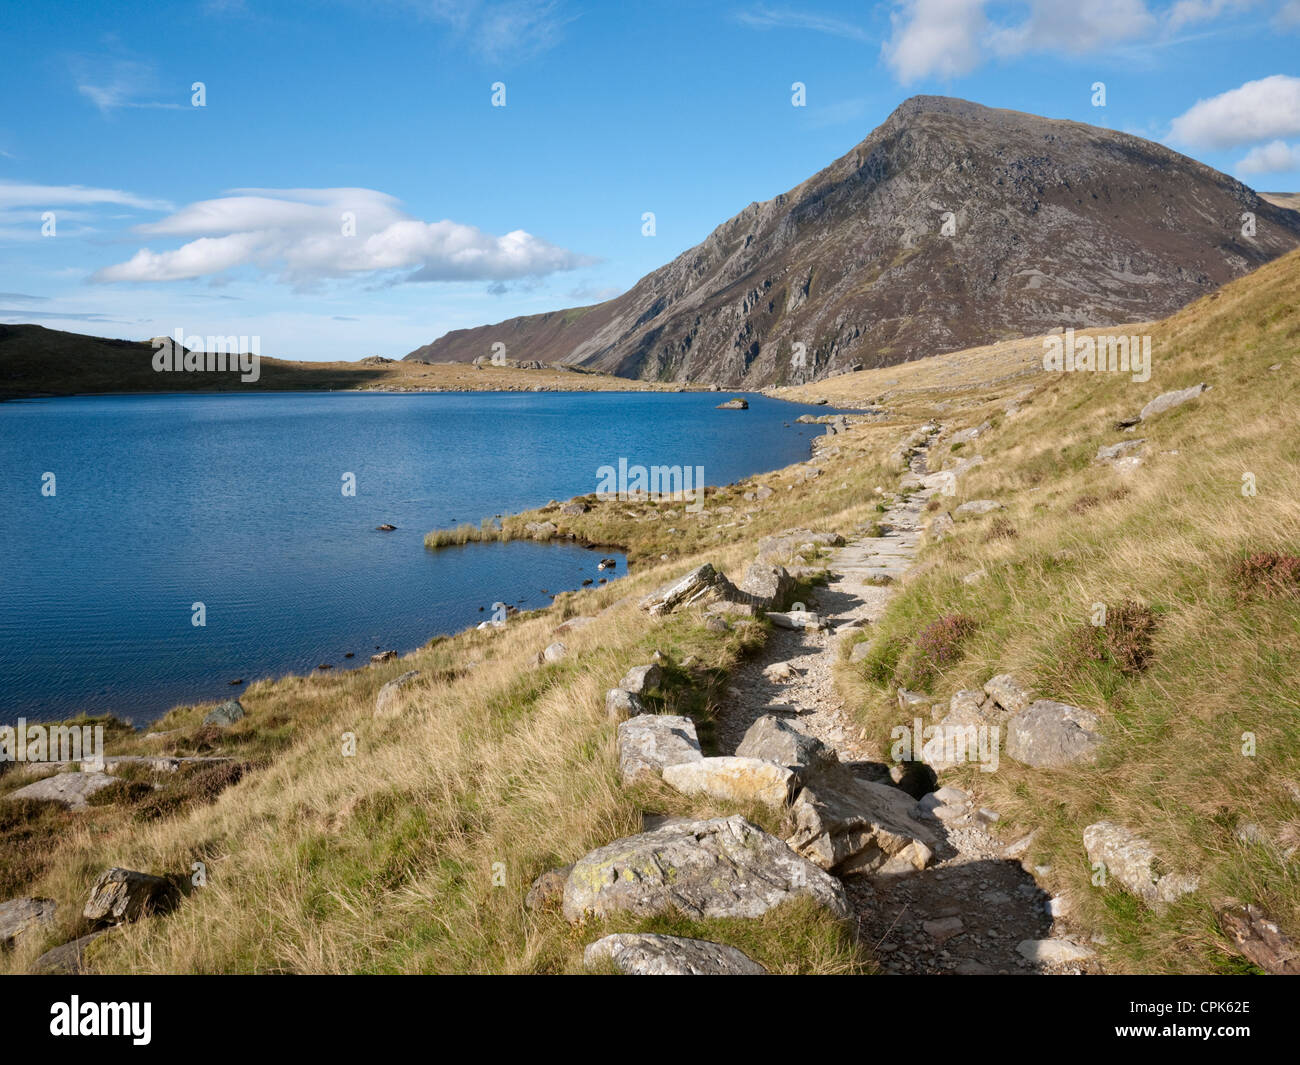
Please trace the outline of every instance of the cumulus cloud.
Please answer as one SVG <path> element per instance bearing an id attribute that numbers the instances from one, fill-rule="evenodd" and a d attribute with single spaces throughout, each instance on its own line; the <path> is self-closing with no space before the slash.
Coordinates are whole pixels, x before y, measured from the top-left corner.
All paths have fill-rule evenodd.
<path id="1" fill-rule="evenodd" d="M 144 236 L 192 238 L 176 249 L 157 251 L 144 247 L 127 261 L 99 270 L 93 279 L 102 282 L 164 282 L 218 275 L 237 267 L 252 266 L 300 287 L 327 278 L 383 274 L 388 281 L 503 281 L 540 276 L 590 265 L 594 260 L 559 247 L 519 229 L 497 237 L 472 226 L 447 220 L 427 222 L 408 216 L 394 197 L 369 189 L 341 188 L 333 189 L 238 189 L 223 197 L 191 204 L 160 220 L 136 228 Z"/>
<path id="2" fill-rule="evenodd" d="M 1170 140 L 1202 148 L 1223 149 L 1274 139 L 1300 135 L 1300 77 L 1279 74 L 1246 83 L 1239 87 L 1210 98 L 1200 100 L 1187 111 L 1173 120 L 1170 132 Z"/>
<path id="3" fill-rule="evenodd" d="M 1234 167 L 1239 172 L 1245 174 L 1267 174 L 1300 171 L 1300 146 L 1292 146 L 1281 140 L 1276 140 L 1253 149 Z"/>
<path id="4" fill-rule="evenodd" d="M 929 76 L 952 78 L 971 72 L 982 60 L 982 39 L 989 29 L 982 0 L 906 0 L 899 10 L 891 15 L 892 35 L 884 44 L 882 52 L 886 62 L 904 84 Z"/>

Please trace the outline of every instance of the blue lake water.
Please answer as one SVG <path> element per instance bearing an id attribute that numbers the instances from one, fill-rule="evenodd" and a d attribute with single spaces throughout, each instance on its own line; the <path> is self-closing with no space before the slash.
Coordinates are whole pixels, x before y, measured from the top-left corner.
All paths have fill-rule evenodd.
<path id="1" fill-rule="evenodd" d="M 749 411 L 716 411 L 721 395 L 700 393 L 477 393 L 415 394 L 303 393 L 79 397 L 0 403 L 0 724 L 110 711 L 144 725 L 175 705 L 237 695 L 229 681 L 360 665 L 379 647 L 409 651 L 433 637 L 479 623 L 498 600 L 531 609 L 593 577 L 602 554 L 569 544 L 476 544 L 431 553 L 421 545 L 425 532 L 595 491 L 602 465 L 703 466 L 705 483 L 719 485 L 808 458 L 810 438 L 823 428 L 793 423 L 807 408 L 751 395 Z M 356 496 L 341 492 L 344 473 L 355 474 Z M 206 625 L 191 624 L 195 602 L 204 603 Z M 54 473 L 55 495 L 41 494 L 45 473 Z"/>

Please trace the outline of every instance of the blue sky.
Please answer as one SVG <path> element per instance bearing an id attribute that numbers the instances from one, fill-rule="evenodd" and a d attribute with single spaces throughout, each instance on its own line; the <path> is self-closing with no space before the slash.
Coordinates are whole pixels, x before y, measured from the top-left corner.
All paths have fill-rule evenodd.
<path id="1" fill-rule="evenodd" d="M 107 5 L 48 1 L 6 11 L 0 74 L 0 323 L 34 321 L 54 328 L 136 339 L 165 334 L 259 336 L 261 354 L 301 359 L 399 356 L 449 330 L 611 297 L 700 240 L 743 206 L 788 190 L 858 143 L 907 96 L 929 92 L 1121 129 L 1164 142 L 1264 190 L 1300 190 L 1300 2 L 1211 0 L 987 3 L 976 0 L 912 0 L 883 4 L 734 4 L 323 0 L 304 4 L 255 0 Z M 792 106 L 793 82 L 806 84 L 806 107 Z M 1106 83 L 1106 106 L 1093 106 L 1093 83 Z M 505 107 L 491 106 L 495 82 L 505 83 Z M 194 82 L 204 83 L 205 107 L 192 106 Z M 655 235 L 643 236 L 643 213 L 655 213 Z"/>

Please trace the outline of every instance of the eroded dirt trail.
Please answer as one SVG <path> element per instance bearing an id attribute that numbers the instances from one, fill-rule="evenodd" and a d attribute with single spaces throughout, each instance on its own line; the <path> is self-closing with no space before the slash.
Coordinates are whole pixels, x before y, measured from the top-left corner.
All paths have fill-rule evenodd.
<path id="1" fill-rule="evenodd" d="M 1021 941 L 1048 937 L 1053 923 L 1046 910 L 1047 897 L 1018 862 L 1002 858 L 1004 843 L 988 832 L 975 795 L 970 804 L 945 807 L 939 816 L 921 815 L 940 839 L 931 868 L 909 876 L 881 880 L 853 876 L 844 881 L 862 936 L 886 972 L 972 974 L 1050 971 L 1017 953 Z M 856 626 L 869 625 L 880 617 L 894 589 L 881 578 L 899 579 L 912 564 L 920 540 L 922 515 L 934 488 L 921 488 L 901 498 L 879 521 L 885 535 L 876 537 L 866 528 L 831 555 L 832 579 L 807 606 L 829 624 L 820 633 L 776 628 L 763 651 L 738 670 L 718 727 L 719 753 L 732 755 L 749 727 L 760 715 L 777 712 L 836 751 L 840 760 L 866 779 L 889 781 L 888 752 L 866 746 L 834 689 L 832 673 L 839 639 Z M 912 458 L 913 473 L 926 474 L 924 449 Z M 780 680 L 780 663 L 788 664 L 799 675 Z"/>

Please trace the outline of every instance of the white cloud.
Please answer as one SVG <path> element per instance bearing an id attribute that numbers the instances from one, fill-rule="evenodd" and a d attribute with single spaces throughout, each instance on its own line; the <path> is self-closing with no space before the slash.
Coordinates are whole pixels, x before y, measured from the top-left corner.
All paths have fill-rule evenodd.
<path id="1" fill-rule="evenodd" d="M 992 34 L 991 43 L 1000 55 L 1018 55 L 1033 51 L 1084 53 L 1094 51 L 1150 33 L 1156 28 L 1156 20 L 1141 0 L 1033 0 L 1027 18 L 1018 25 L 1001 27 Z"/>
<path id="2" fill-rule="evenodd" d="M 1178 0 L 1168 10 L 1165 17 L 1165 27 L 1170 32 L 1174 32 L 1189 24 L 1216 19 L 1225 13 L 1241 11 L 1254 5 L 1255 0 Z"/>
<path id="3" fill-rule="evenodd" d="M 396 4 L 422 18 L 447 26 L 461 39 L 486 59 L 493 62 L 526 58 L 548 50 L 559 43 L 564 26 L 576 16 L 566 15 L 557 0 L 393 0 Z"/>
<path id="4" fill-rule="evenodd" d="M 78 56 L 72 59 L 71 63 L 78 91 L 106 115 L 120 108 L 178 109 L 185 105 L 177 101 L 160 101 L 152 98 L 157 93 L 157 77 L 151 65 L 133 60 L 106 60 L 99 57 Z"/>
<path id="5" fill-rule="evenodd" d="M 1242 174 L 1267 174 L 1300 171 L 1300 146 L 1292 146 L 1281 140 L 1276 140 L 1267 144 L 1253 148 L 1244 158 L 1237 163 L 1235 169 Z"/>
<path id="6" fill-rule="evenodd" d="M 119 190 L 73 185 L 54 186 L 0 181 L 0 209 L 30 207 L 51 208 L 70 205 L 93 205 L 98 204 L 115 205 L 144 210 L 158 211 L 171 210 L 173 205 L 164 200 L 150 199 Z"/>
<path id="7" fill-rule="evenodd" d="M 905 84 L 926 76 L 950 78 L 970 73 L 983 59 L 982 40 L 988 28 L 982 0 L 906 0 L 900 10 L 891 15 L 892 34 L 881 50 L 885 59 L 900 81 Z"/>
<path id="8" fill-rule="evenodd" d="M 1278 74 L 1251 82 L 1208 99 L 1201 99 L 1187 111 L 1173 120 L 1170 132 L 1170 140 L 1204 148 L 1220 149 L 1261 142 L 1269 139 L 1300 135 L 1300 77 Z"/>
<path id="9" fill-rule="evenodd" d="M 1279 9 L 1276 15 L 1276 22 L 1284 28 L 1300 27 L 1300 0 L 1286 0 Z"/>
<path id="10" fill-rule="evenodd" d="M 225 197 L 191 204 L 159 221 L 136 227 L 143 236 L 195 237 L 174 250 L 154 251 L 144 247 L 129 260 L 97 271 L 93 279 L 104 282 L 165 282 L 217 275 L 239 266 L 251 266 L 300 287 L 330 277 L 382 275 L 389 281 L 500 281 L 542 276 L 591 264 L 592 259 L 553 245 L 520 229 L 496 237 L 473 226 L 447 220 L 425 222 L 405 214 L 394 197 L 369 189 L 342 188 L 334 189 L 240 189 Z"/>
<path id="11" fill-rule="evenodd" d="M 850 22 L 810 12 L 759 5 L 755 8 L 735 13 L 735 20 L 753 29 L 806 30 L 864 42 L 873 40 L 872 36 L 864 29 Z"/>

